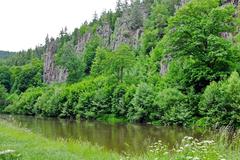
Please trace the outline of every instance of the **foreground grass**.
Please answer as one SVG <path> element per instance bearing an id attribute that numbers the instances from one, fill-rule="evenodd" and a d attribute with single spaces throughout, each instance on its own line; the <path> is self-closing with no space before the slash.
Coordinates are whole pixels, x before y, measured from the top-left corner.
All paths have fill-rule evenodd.
<path id="1" fill-rule="evenodd" d="M 6 122 L 2 121 L 0 123 L 0 151 L 7 150 L 15 150 L 14 158 L 7 158 L 10 159 L 37 160 L 80 160 L 84 159 L 89 160 L 114 160 L 120 159 L 120 156 L 116 154 L 108 152 L 98 146 L 94 146 L 88 143 L 79 142 L 71 140 L 66 141 L 62 140 L 57 141 L 49 140 L 41 136 L 34 134 L 27 130 L 18 128 Z M 4 159 L 4 157 L 0 155 L 0 159 Z"/>
<path id="2" fill-rule="evenodd" d="M 221 130 L 217 133 L 212 136 L 214 137 L 208 137 L 209 140 L 204 140 L 200 141 L 191 137 L 184 137 L 184 138 L 180 144 L 175 146 L 173 150 L 169 150 L 167 146 L 163 145 L 161 141 L 156 142 L 156 143 L 151 146 L 150 145 L 149 151 L 140 157 L 130 157 L 127 159 L 136 160 L 140 160 L 138 159 L 145 160 L 240 160 L 240 133 L 235 133 L 234 135 L 230 136 L 227 128 Z"/>
<path id="3" fill-rule="evenodd" d="M 0 159 L 3 160 L 72 160 L 80 160 L 84 159 L 89 160 L 148 160 L 240 160 L 240 138 L 239 134 L 234 135 L 231 144 L 229 142 L 226 130 L 223 130 L 221 134 L 216 134 L 215 137 L 209 137 L 210 140 L 199 141 L 190 137 L 185 137 L 180 145 L 176 145 L 176 147 L 171 150 L 167 149 L 168 147 L 164 145 L 159 141 L 149 147 L 149 150 L 145 154 L 140 156 L 128 155 L 121 156 L 115 153 L 112 153 L 101 148 L 84 142 L 70 140 L 66 141 L 62 140 L 55 141 L 53 140 L 49 140 L 41 136 L 34 134 L 29 131 L 25 129 L 21 129 L 10 124 L 4 121 L 0 121 Z M 11 152 L 11 150 L 17 151 L 13 154 L 8 154 L 8 156 L 1 155 L 1 151 L 7 151 L 7 150 Z"/>

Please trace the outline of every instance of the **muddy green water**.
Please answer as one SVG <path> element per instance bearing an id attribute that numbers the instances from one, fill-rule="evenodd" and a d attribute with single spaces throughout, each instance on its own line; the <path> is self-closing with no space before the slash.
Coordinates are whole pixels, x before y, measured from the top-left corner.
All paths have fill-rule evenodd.
<path id="1" fill-rule="evenodd" d="M 52 118 L 41 118 L 24 116 L 0 115 L 0 119 L 4 119 L 20 126 L 21 127 L 29 129 L 33 132 L 40 134 L 48 138 L 53 139 L 63 138 L 66 139 L 70 138 L 89 142 L 104 147 L 105 149 L 114 151 L 120 153 L 128 152 L 129 153 L 140 154 L 146 151 L 147 147 L 151 144 L 159 140 L 170 147 L 172 147 L 181 141 L 184 136 L 191 136 L 197 138 L 202 138 L 203 136 L 201 133 L 190 129 L 186 129 L 178 127 L 167 127 L 155 126 L 144 124 L 111 124 L 102 122 L 92 121 L 82 121 Z"/>

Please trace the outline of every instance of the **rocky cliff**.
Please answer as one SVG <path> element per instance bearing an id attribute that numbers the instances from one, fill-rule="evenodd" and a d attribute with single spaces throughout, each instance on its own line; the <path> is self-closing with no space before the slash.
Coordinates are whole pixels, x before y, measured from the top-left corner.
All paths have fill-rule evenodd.
<path id="1" fill-rule="evenodd" d="M 114 50 L 122 44 L 128 44 L 134 48 L 138 48 L 140 44 L 140 39 L 144 31 L 143 26 L 144 21 L 148 18 L 149 12 L 147 7 L 144 3 L 140 3 L 136 5 L 130 5 L 124 8 L 120 17 L 115 20 L 115 24 L 111 27 L 108 21 L 102 21 L 93 32 L 92 30 L 88 31 L 81 36 L 78 37 L 77 43 L 75 47 L 78 54 L 83 54 L 86 45 L 91 39 L 93 37 L 97 35 L 101 40 L 102 46 L 110 49 Z M 56 52 L 56 42 L 50 42 L 47 48 L 46 53 L 44 57 L 44 81 L 47 83 L 58 82 L 62 82 L 66 81 L 68 74 L 67 70 L 56 65 L 54 61 L 54 55 Z M 161 68 L 160 69 L 160 74 L 163 75 L 167 72 L 168 68 L 168 64 L 171 59 L 170 53 L 164 57 L 160 63 Z M 224 4 L 229 3 L 233 3 L 237 7 L 239 3 L 239 0 L 223 0 L 222 3 Z M 190 0 L 179 0 L 176 10 L 182 6 Z M 222 33 L 222 36 L 229 38 L 231 34 L 227 33 Z"/>
<path id="2" fill-rule="evenodd" d="M 65 82 L 67 79 L 68 73 L 66 69 L 62 68 L 61 68 L 55 64 L 54 56 L 56 52 L 57 48 L 56 42 L 53 40 L 47 44 L 47 47 L 46 52 L 44 56 L 44 70 L 43 79 L 45 83 L 51 83 L 56 82 L 60 83 L 61 82 Z"/>
<path id="3" fill-rule="evenodd" d="M 140 43 L 140 41 L 139 41 L 143 32 L 143 24 L 146 19 L 148 16 L 148 11 L 144 4 L 138 4 L 140 5 L 136 8 L 132 7 L 125 9 L 125 10 L 122 15 L 122 16 L 117 19 L 115 25 L 115 29 L 112 36 L 110 46 L 110 48 L 114 50 L 114 49 L 118 48 L 121 44 L 127 44 L 133 47 L 134 48 L 138 48 Z M 137 15 L 138 23 L 138 25 L 136 21 L 136 17 L 133 15 Z"/>
<path id="4" fill-rule="evenodd" d="M 137 8 L 131 7 L 131 5 L 125 8 L 121 16 L 117 18 L 114 27 L 114 31 L 108 22 L 104 22 L 96 28 L 96 32 L 90 31 L 87 32 L 81 36 L 78 37 L 76 48 L 76 52 L 81 55 L 83 52 L 86 45 L 92 37 L 96 35 L 100 37 L 103 48 L 104 47 L 114 50 L 122 44 L 127 44 L 135 48 L 138 48 L 140 43 L 140 38 L 143 32 L 143 23 L 149 14 L 147 9 L 141 2 Z M 46 52 L 44 58 L 44 82 L 49 83 L 58 82 L 58 83 L 66 81 L 68 74 L 67 70 L 56 65 L 54 59 L 54 55 L 57 51 L 56 42 L 52 41 L 47 45 Z M 135 25 L 134 18 L 135 20 L 134 14 L 138 16 L 140 23 L 141 24 Z"/>
<path id="5" fill-rule="evenodd" d="M 123 12 L 121 17 L 118 17 L 115 23 L 114 30 L 112 30 L 109 23 L 105 22 L 97 28 L 97 35 L 101 38 L 103 46 L 108 48 L 114 50 L 120 46 L 122 44 L 127 44 L 135 48 L 137 48 L 138 47 L 140 42 L 139 41 L 141 36 L 143 32 L 143 23 L 148 16 L 148 10 L 142 3 L 138 8 L 134 10 L 134 8 L 130 6 L 129 8 L 125 8 Z M 86 32 L 83 36 L 79 37 L 79 38 L 77 46 L 77 51 L 82 53 L 86 44 L 91 38 L 94 34 L 90 32 Z M 134 18 L 133 14 L 138 14 L 139 18 L 141 18 L 141 24 L 138 25 L 133 27 L 134 22 Z M 138 13 L 133 13 L 136 12 Z"/>

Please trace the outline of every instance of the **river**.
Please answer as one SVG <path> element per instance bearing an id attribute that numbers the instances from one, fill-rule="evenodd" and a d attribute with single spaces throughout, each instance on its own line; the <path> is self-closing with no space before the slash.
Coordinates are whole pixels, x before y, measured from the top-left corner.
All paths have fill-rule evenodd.
<path id="1" fill-rule="evenodd" d="M 21 127 L 26 128 L 30 130 L 35 133 L 39 134 L 50 139 L 57 139 L 61 138 L 66 139 L 77 139 L 83 141 L 87 141 L 92 144 L 96 144 L 105 148 L 105 149 L 114 151 L 120 153 L 124 153 L 124 152 L 136 154 L 140 154 L 146 151 L 147 147 L 151 144 L 159 140 L 160 140 L 171 148 L 178 143 L 181 142 L 182 138 L 186 136 L 190 136 L 201 139 L 203 135 L 200 131 L 178 127 L 168 127 L 156 126 L 145 124 L 111 124 L 103 122 L 93 121 L 87 121 L 73 120 L 53 118 L 42 118 L 26 116 L 0 115 L 0 119 L 4 119 Z"/>

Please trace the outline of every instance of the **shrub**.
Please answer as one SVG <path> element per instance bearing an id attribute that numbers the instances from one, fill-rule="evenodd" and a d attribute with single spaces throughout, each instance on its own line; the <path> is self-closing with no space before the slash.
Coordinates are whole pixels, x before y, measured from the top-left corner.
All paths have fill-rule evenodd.
<path id="1" fill-rule="evenodd" d="M 0 110 L 1 112 L 4 108 L 6 104 L 6 100 L 7 96 L 6 98 L 7 94 L 6 96 L 6 90 L 4 86 L 0 85 Z"/>
<path id="2" fill-rule="evenodd" d="M 12 77 L 9 67 L 4 66 L 0 66 L 0 85 L 2 85 L 8 90 L 6 91 L 10 91 L 11 89 L 12 81 L 11 77 L 12 79 L 11 75 Z"/>
<path id="3" fill-rule="evenodd" d="M 186 104 L 187 96 L 183 94 L 178 90 L 174 88 L 167 88 L 169 89 L 165 89 L 159 92 L 155 100 L 154 104 L 158 107 L 157 111 L 158 111 L 155 116 L 162 124 L 169 125 L 175 124 L 176 125 L 181 125 L 185 124 L 191 119 L 192 115 L 192 113 L 190 107 Z"/>
<path id="4" fill-rule="evenodd" d="M 111 104 L 112 108 L 111 112 L 117 117 L 127 118 L 126 117 L 126 116 L 128 112 L 130 104 L 131 101 L 134 95 L 135 91 L 135 86 L 131 85 L 131 86 L 125 83 L 122 83 L 118 85 L 114 88 L 114 90 L 112 94 Z"/>
<path id="5" fill-rule="evenodd" d="M 78 90 L 79 94 L 79 96 L 78 103 L 74 109 L 76 116 L 82 118 L 86 118 L 95 119 L 106 114 L 111 114 L 111 97 L 113 89 L 114 83 L 115 82 L 110 81 L 111 79 L 107 77 L 101 76 L 100 77 L 94 78 L 89 79 L 82 82 L 75 86 L 76 90 Z"/>
<path id="6" fill-rule="evenodd" d="M 14 68 L 16 67 L 11 68 L 14 76 L 14 82 L 11 90 L 13 91 L 11 92 L 16 92 L 20 94 L 20 93 L 25 92 L 28 88 L 33 87 L 37 87 L 42 85 L 43 63 L 38 61 L 33 61 L 32 63 L 19 67 Z"/>
<path id="7" fill-rule="evenodd" d="M 37 101 L 37 100 L 43 93 L 43 89 L 39 87 L 37 88 L 30 88 L 19 96 L 19 97 L 12 102 L 12 104 L 11 104 L 5 108 L 5 112 L 7 112 L 19 114 L 31 115 L 35 115 L 34 106 L 34 105 Z"/>
<path id="8" fill-rule="evenodd" d="M 65 102 L 66 102 L 66 97 L 67 93 L 64 86 L 50 86 L 44 90 L 44 92 L 39 98 L 37 102 L 34 106 L 35 112 L 38 114 L 45 115 L 43 116 L 57 117 L 60 115 Z"/>
<path id="9" fill-rule="evenodd" d="M 153 86 L 149 85 L 145 83 L 140 83 L 137 88 L 133 98 L 131 102 L 131 106 L 129 109 L 128 115 L 128 119 L 131 121 L 137 121 L 142 122 L 151 120 L 153 116 L 155 107 L 153 105 L 155 94 Z"/>
<path id="10" fill-rule="evenodd" d="M 207 87 L 204 93 L 201 98 L 200 104 L 199 105 L 201 114 L 207 119 L 206 122 L 209 125 L 213 125 L 217 124 L 222 126 L 223 125 L 230 125 L 235 126 L 235 127 L 240 125 L 240 116 L 239 118 L 240 108 L 239 106 L 240 102 L 240 78 L 238 73 L 237 72 L 233 72 L 227 81 L 219 82 L 220 83 L 213 82 Z"/>

